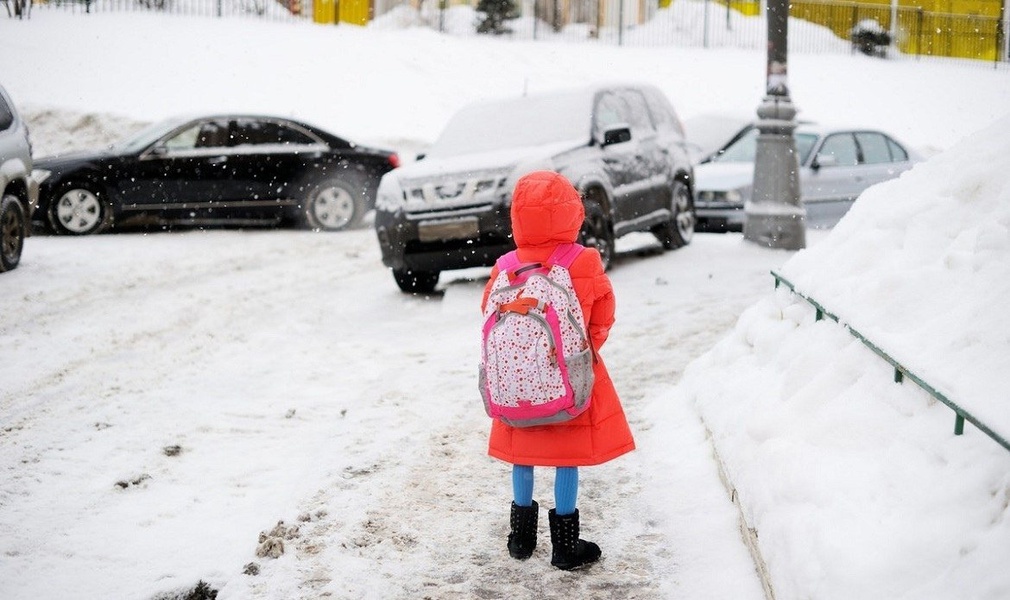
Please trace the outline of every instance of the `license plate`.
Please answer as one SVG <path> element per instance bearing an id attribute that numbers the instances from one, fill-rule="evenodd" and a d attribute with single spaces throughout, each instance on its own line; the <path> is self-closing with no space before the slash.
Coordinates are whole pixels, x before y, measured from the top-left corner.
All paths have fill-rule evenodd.
<path id="1" fill-rule="evenodd" d="M 424 242 L 460 239 L 476 238 L 479 233 L 478 220 L 475 216 L 457 219 L 433 221 L 423 221 L 418 224 L 418 232 L 420 240 Z"/>

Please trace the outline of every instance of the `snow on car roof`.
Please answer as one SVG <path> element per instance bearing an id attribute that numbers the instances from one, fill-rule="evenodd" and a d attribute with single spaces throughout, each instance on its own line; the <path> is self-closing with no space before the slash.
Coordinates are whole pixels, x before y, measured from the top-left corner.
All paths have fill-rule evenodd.
<path id="1" fill-rule="evenodd" d="M 531 95 L 493 101 L 483 101 L 463 107 L 450 120 L 427 154 L 432 157 L 447 157 L 516 147 L 535 146 L 565 140 L 583 138 L 588 142 L 591 135 L 592 94 L 590 90 L 581 89 L 547 94 Z"/>
<path id="2" fill-rule="evenodd" d="M 467 105 L 454 114 L 427 154 L 432 157 L 446 157 L 511 148 L 536 146 L 578 139 L 589 141 L 592 134 L 593 98 L 602 90 L 634 86 L 643 87 L 637 84 L 613 83 L 592 85 L 499 99 L 483 100 Z"/>

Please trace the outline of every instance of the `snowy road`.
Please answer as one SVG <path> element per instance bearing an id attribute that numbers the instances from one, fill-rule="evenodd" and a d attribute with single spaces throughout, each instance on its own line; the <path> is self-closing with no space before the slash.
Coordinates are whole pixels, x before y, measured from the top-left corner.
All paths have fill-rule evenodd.
<path id="1" fill-rule="evenodd" d="M 625 241 L 612 274 L 618 297 L 618 323 L 604 352 L 641 449 L 617 462 L 583 471 L 580 499 L 585 536 L 604 547 L 604 562 L 583 573 L 562 573 L 550 567 L 546 515 L 541 520 L 541 541 L 532 560 L 517 564 L 504 552 L 510 484 L 508 467 L 485 456 L 487 421 L 473 391 L 478 305 L 486 271 L 476 270 L 444 276 L 441 297 L 417 298 L 401 295 L 380 262 L 373 234 L 368 229 L 331 235 L 294 231 L 228 231 L 109 235 L 83 239 L 31 237 L 20 268 L 2 277 L 0 432 L 0 594 L 5 598 L 148 598 L 189 588 L 202 579 L 221 591 L 220 598 L 361 598 L 627 597 L 631 598 L 706 597 L 761 598 L 761 591 L 696 413 L 684 405 L 673 422 L 657 422 L 649 404 L 666 401 L 684 366 L 730 328 L 740 311 L 772 287 L 767 272 L 790 254 L 753 247 L 737 236 L 700 235 L 687 249 L 661 255 L 648 236 Z M 258 535 L 279 522 L 300 527 L 277 560 L 257 557 Z M 537 497 L 549 508 L 553 478 L 547 469 L 538 472 Z M 242 574 L 255 561 L 259 575 Z"/>
<path id="2" fill-rule="evenodd" d="M 386 598 L 762 598 L 761 591 L 697 414 L 684 398 L 701 375 L 679 384 L 686 365 L 727 335 L 741 311 L 772 292 L 768 269 L 781 267 L 791 255 L 757 248 L 737 236 L 702 235 L 682 251 L 621 257 L 613 270 L 619 318 L 604 352 L 640 448 L 611 464 L 582 471 L 580 497 L 585 536 L 601 544 L 605 558 L 584 573 L 562 573 L 550 568 L 546 518 L 541 519 L 542 542 L 531 561 L 515 563 L 504 550 L 510 488 L 508 467 L 485 457 L 487 422 L 474 391 L 480 270 L 448 279 L 438 299 L 405 298 L 380 264 L 373 234 L 363 230 L 332 236 L 293 231 L 226 231 L 82 238 L 30 237 L 19 269 L 0 276 L 0 598 L 6 600 L 174 600 L 201 580 L 220 590 L 219 599 Z M 5 86 L 29 117 L 36 153 L 102 146 L 143 124 L 181 112 L 250 111 L 303 117 L 363 143 L 398 148 L 404 158 L 424 150 L 454 111 L 470 100 L 631 76 L 659 85 L 686 119 L 708 112 L 752 114 L 764 91 L 765 54 L 747 50 L 508 42 L 409 29 L 299 26 L 237 19 L 163 18 L 142 12 L 88 14 L 40 10 L 26 21 L 2 20 L 0 67 Z M 749 478 L 748 502 L 772 520 L 759 526 L 780 597 L 861 598 L 877 596 L 1006 598 L 1006 459 L 970 437 L 949 440 L 950 414 L 908 420 L 930 409 L 894 399 L 881 411 L 893 391 L 842 385 L 864 369 L 880 369 L 847 353 L 842 374 L 805 370 L 816 384 L 786 403 L 776 393 L 752 395 L 719 431 Z M 882 126 L 931 156 L 1004 115 L 1009 81 L 1004 71 L 917 60 L 879 60 L 842 52 L 790 57 L 790 85 L 803 117 Z M 940 225 L 911 227 L 912 241 L 943 239 L 967 212 L 962 192 L 999 191 L 1003 179 L 983 173 L 970 185 L 950 176 L 908 198 L 935 201 L 892 218 L 868 217 L 870 241 L 904 240 L 905 232 L 880 226 L 917 222 L 931 207 Z M 776 381 L 775 354 L 747 366 L 751 350 L 732 343 L 708 365 L 732 385 L 712 387 L 713 394 L 759 385 L 738 375 L 769 365 L 767 381 Z M 950 247 L 953 267 L 995 266 L 1005 255 L 1005 230 L 975 238 L 972 227 Z M 288 537 L 279 559 L 257 557 L 259 536 L 283 520 Z M 674 3 L 685 38 L 700 34 L 705 2 Z M 748 333 L 774 347 L 782 320 L 758 315 Z M 873 254 L 837 245 L 843 271 Z M 551 506 L 550 473 L 538 473 L 536 498 Z M 337 78 L 319 76 L 328 57 L 343 57 Z M 966 173 L 1002 168 L 999 161 L 977 160 Z M 950 203 L 933 197 L 960 181 Z M 825 445 L 810 440 L 841 422 Z M 795 372 L 783 388 L 799 391 Z M 814 473 L 818 463 L 840 468 Z"/>

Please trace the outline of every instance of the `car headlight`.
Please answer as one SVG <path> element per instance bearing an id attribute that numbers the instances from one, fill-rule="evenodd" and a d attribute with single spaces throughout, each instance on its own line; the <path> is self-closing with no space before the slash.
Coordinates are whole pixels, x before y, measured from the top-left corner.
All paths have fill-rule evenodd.
<path id="1" fill-rule="evenodd" d="M 696 197 L 696 202 L 703 205 L 712 203 L 725 204 L 741 204 L 744 199 L 742 193 L 738 190 L 698 190 Z"/>
<path id="2" fill-rule="evenodd" d="M 32 172 L 32 177 L 36 182 L 40 184 L 46 180 L 51 174 L 51 171 L 43 169 L 34 169 Z"/>
<path id="3" fill-rule="evenodd" d="M 403 191 L 395 177 L 388 174 L 382 177 L 377 192 L 375 206 L 377 210 L 388 212 L 394 212 L 403 207 L 405 203 L 405 199 Z"/>
<path id="4" fill-rule="evenodd" d="M 743 202 L 743 197 L 739 190 L 725 190 L 727 191 L 716 192 L 716 200 L 728 203 L 736 204 Z"/>

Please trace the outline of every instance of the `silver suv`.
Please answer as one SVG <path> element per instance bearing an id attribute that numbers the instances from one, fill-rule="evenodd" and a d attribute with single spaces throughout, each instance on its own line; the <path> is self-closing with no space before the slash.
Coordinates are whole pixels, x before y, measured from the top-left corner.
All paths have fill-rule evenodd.
<path id="1" fill-rule="evenodd" d="M 25 239 L 30 233 L 31 217 L 38 202 L 38 185 L 32 177 L 32 151 L 26 124 L 19 116 L 10 97 L 4 88 L 0 85 L 0 272 L 8 271 L 15 268 L 20 261 Z"/>
<path id="2" fill-rule="evenodd" d="M 391 268 L 395 281 L 404 292 L 428 293 L 435 290 L 441 271 L 492 265 L 497 258 L 514 247 L 509 214 L 512 190 L 519 177 L 533 170 L 554 170 L 567 177 L 583 197 L 587 214 L 579 241 L 598 248 L 606 267 L 614 254 L 615 238 L 636 231 L 652 232 L 667 250 L 690 243 L 695 223 L 692 191 L 693 173 L 681 122 L 664 93 L 650 85 L 625 84 L 596 86 L 473 104 L 455 114 L 423 159 L 388 172 L 380 182 L 376 204 L 375 226 L 384 264 Z"/>

